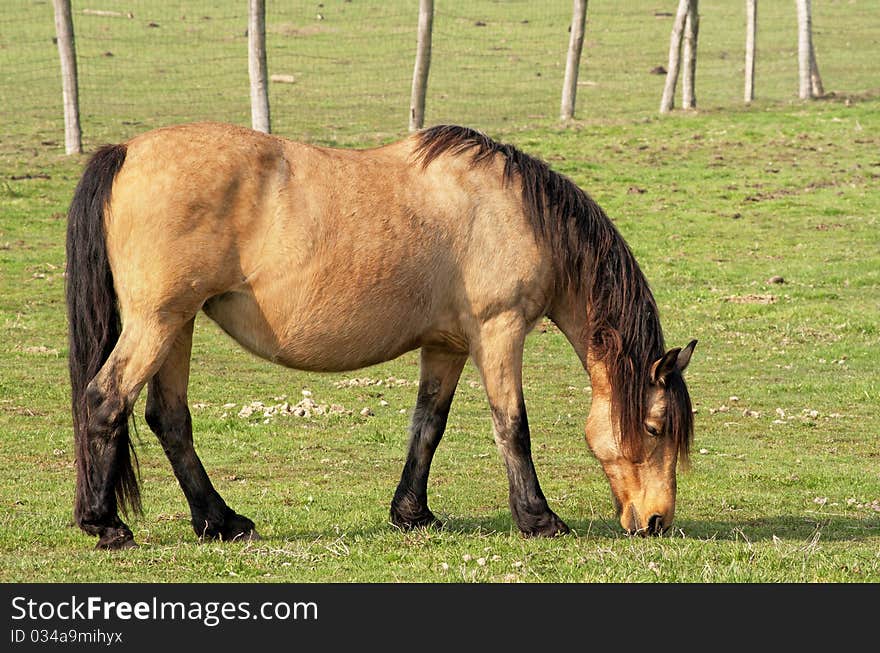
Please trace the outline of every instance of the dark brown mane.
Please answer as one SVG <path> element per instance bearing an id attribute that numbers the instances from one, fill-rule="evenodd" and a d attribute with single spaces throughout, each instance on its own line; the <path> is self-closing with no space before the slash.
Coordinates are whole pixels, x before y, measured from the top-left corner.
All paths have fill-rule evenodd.
<path id="1" fill-rule="evenodd" d="M 513 146 L 496 142 L 477 130 L 451 125 L 441 125 L 418 132 L 416 155 L 424 167 L 442 155 L 470 155 L 472 167 L 488 163 L 498 155 L 504 158 L 504 183 L 512 183 L 518 178 L 525 212 L 536 235 L 549 245 L 556 265 L 559 290 L 573 289 L 586 295 L 587 324 L 583 336 L 592 357 L 606 364 L 612 387 L 612 402 L 619 421 L 619 433 L 625 450 L 631 458 L 639 458 L 651 364 L 665 353 L 663 335 L 653 294 L 630 249 L 610 219 L 593 199 L 568 178 L 552 170 L 545 162 L 527 155 Z M 678 443 L 680 455 L 686 461 L 693 430 L 691 404 L 683 378 L 676 372 L 667 384 L 667 434 Z"/>

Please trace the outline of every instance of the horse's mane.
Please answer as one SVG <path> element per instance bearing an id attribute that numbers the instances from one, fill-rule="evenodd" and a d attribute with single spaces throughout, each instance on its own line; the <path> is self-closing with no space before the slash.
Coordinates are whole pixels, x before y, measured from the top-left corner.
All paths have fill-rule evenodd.
<path id="1" fill-rule="evenodd" d="M 470 154 L 470 166 L 485 165 L 500 155 L 504 160 L 503 183 L 512 184 L 518 177 L 524 210 L 536 235 L 550 247 L 560 291 L 571 290 L 585 293 L 587 317 L 583 338 L 592 358 L 605 364 L 611 381 L 613 406 L 618 419 L 621 442 L 628 456 L 640 457 L 641 434 L 644 428 L 647 391 L 650 383 L 650 366 L 666 352 L 656 304 L 648 283 L 624 239 L 600 206 L 570 179 L 554 171 L 544 162 L 528 155 L 511 145 L 498 143 L 477 130 L 453 125 L 440 125 L 418 132 L 415 155 L 424 167 L 445 153 L 453 156 Z M 686 463 L 693 429 L 693 420 L 689 396 L 680 373 L 674 372 L 666 385 L 667 413 L 666 434 L 677 442 L 681 457 Z"/>

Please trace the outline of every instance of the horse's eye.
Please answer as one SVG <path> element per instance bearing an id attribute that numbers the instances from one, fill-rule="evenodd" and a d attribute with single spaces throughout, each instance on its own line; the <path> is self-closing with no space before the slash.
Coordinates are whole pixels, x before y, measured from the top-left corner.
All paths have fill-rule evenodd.
<path id="1" fill-rule="evenodd" d="M 653 437 L 658 437 L 660 433 L 658 429 L 650 424 L 649 423 L 646 427 L 647 432 Z"/>

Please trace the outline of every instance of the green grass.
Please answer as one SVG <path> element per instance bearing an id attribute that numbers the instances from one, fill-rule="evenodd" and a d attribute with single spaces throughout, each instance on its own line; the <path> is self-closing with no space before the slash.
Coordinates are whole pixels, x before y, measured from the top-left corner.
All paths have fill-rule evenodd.
<path id="1" fill-rule="evenodd" d="M 564 128 L 555 124 L 564 48 L 550 38 L 570 8 L 551 11 L 520 3 L 529 23 L 495 3 L 478 3 L 453 15 L 440 8 L 427 120 L 473 124 L 544 159 L 588 190 L 611 215 L 632 247 L 655 291 L 669 345 L 700 341 L 687 375 L 697 414 L 693 470 L 680 475 L 676 527 L 666 538 L 625 538 L 613 516 L 607 481 L 583 442 L 582 427 L 590 402 L 589 384 L 572 351 L 553 325 L 529 337 L 524 378 L 536 467 L 550 503 L 576 535 L 547 541 L 521 539 L 509 518 L 504 468 L 492 442 L 489 412 L 473 366 L 466 367 L 430 481 L 431 506 L 447 527 L 440 532 L 399 533 L 387 523 L 388 506 L 405 457 L 407 421 L 416 396 L 413 386 L 337 387 L 343 378 L 418 379 L 417 355 L 348 375 L 306 374 L 253 359 L 204 318 L 197 320 L 190 394 L 198 450 L 217 488 L 232 507 L 255 520 L 265 540 L 247 544 L 197 544 L 188 521 L 187 506 L 158 444 L 137 411 L 145 516 L 130 521 L 141 548 L 120 553 L 93 552 L 94 541 L 70 525 L 74 473 L 69 410 L 63 289 L 65 211 L 85 158 L 61 156 L 53 53 L 24 98 L 34 105 L 5 118 L 0 172 L 0 581 L 545 582 L 877 582 L 880 578 L 880 331 L 880 96 L 869 71 L 879 52 L 877 30 L 850 17 L 869 13 L 865 3 L 816 3 L 817 52 L 829 99 L 805 103 L 795 100 L 793 12 L 768 6 L 759 26 L 758 103 L 741 106 L 741 3 L 702 2 L 698 111 L 657 117 L 662 78 L 646 72 L 664 61 L 670 19 L 654 17 L 651 3 L 632 2 L 615 15 L 606 3 L 591 3 L 582 79 L 597 83 L 579 88 L 579 122 Z M 276 131 L 291 137 L 351 146 L 385 142 L 405 134 L 412 12 L 401 3 L 326 3 L 326 20 L 282 15 L 270 40 L 270 72 L 286 72 L 317 41 L 326 59 L 308 59 L 298 84 L 272 90 Z M 215 12 L 209 53 L 228 88 L 195 91 L 183 71 L 159 94 L 129 80 L 108 91 L 95 66 L 126 64 L 123 45 L 148 60 L 144 75 L 187 57 L 181 50 L 145 47 L 172 21 L 168 11 L 146 4 L 111 46 L 117 56 L 104 58 L 85 35 L 103 25 L 78 17 L 85 57 L 87 147 L 166 122 L 208 116 L 248 123 L 240 35 L 213 38 L 238 23 Z M 343 404 L 352 414 L 309 418 L 240 419 L 241 405 L 285 395 L 295 403 L 307 388 L 317 402 Z M 21 2 L 27 38 L 0 42 L 0 57 L 35 62 L 38 36 L 51 28 L 49 5 Z M 386 64 L 387 76 L 339 72 L 348 60 Z M 0 79 L 0 111 L 22 79 Z M 196 29 L 204 7 L 180 23 Z M 525 66 L 543 74 L 523 84 Z M 405 50 L 406 66 L 386 63 Z M 381 23 L 385 38 L 369 38 Z"/>

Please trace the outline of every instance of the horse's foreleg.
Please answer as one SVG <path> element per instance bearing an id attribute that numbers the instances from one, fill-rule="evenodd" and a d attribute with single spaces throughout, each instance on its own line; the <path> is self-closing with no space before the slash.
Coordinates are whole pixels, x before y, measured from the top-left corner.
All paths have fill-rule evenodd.
<path id="1" fill-rule="evenodd" d="M 427 498 L 427 483 L 432 458 L 444 432 L 452 400 L 459 378 L 467 356 L 434 349 L 422 348 L 421 353 L 420 381 L 417 401 L 412 421 L 408 456 L 391 505 L 391 522 L 397 526 L 406 529 L 422 526 L 441 525 L 428 507 Z"/>
<path id="2" fill-rule="evenodd" d="M 164 363 L 150 381 L 145 415 L 147 423 L 157 436 L 169 460 L 190 507 L 193 528 L 197 536 L 230 540 L 242 537 L 252 539 L 257 537 L 254 524 L 251 520 L 236 513 L 228 506 L 213 486 L 193 446 L 191 415 L 187 403 L 187 391 L 194 320 L 191 320 L 178 334 Z"/>
<path id="3" fill-rule="evenodd" d="M 550 536 L 569 532 L 568 527 L 549 507 L 540 487 L 531 454 L 529 429 L 522 388 L 522 356 L 526 332 L 518 317 L 502 315 L 485 324 L 474 352 L 475 361 L 481 373 L 492 412 L 495 441 L 505 463 L 509 482 L 509 502 L 513 518 L 519 529 L 527 536 Z"/>

